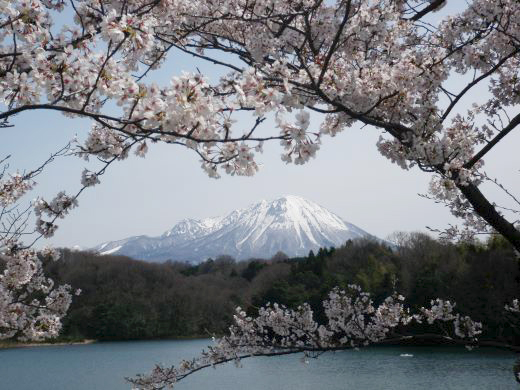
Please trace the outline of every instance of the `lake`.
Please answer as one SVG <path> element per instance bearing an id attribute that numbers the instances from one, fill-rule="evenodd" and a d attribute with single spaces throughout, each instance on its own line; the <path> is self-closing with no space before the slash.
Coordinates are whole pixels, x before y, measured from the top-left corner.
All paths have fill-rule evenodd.
<path id="1" fill-rule="evenodd" d="M 471 351 L 456 347 L 379 347 L 325 354 L 307 364 L 301 362 L 299 354 L 274 358 L 256 358 L 242 360 L 242 369 L 229 364 L 197 373 L 176 385 L 178 390 L 269 390 L 273 389 L 288 390 L 372 390 L 425 389 L 429 390 L 464 389 L 495 390 L 520 389 L 512 374 L 512 366 L 517 356 L 510 352 L 484 348 Z M 196 356 L 200 350 L 209 344 L 211 340 L 189 340 L 185 341 L 145 341 L 98 343 L 87 345 L 54 346 L 0 350 L 0 390 L 93 390 L 104 389 L 115 390 L 132 388 L 122 378 L 149 371 L 157 363 L 173 364 L 182 359 Z"/>

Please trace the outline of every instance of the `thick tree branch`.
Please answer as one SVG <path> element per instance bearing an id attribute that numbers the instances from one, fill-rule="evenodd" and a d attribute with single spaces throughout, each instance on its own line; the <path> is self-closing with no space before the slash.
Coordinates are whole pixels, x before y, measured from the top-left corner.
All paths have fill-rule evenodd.
<path id="1" fill-rule="evenodd" d="M 498 232 L 504 236 L 519 252 L 520 250 L 520 231 L 517 230 L 514 225 L 506 220 L 487 199 L 478 188 L 476 185 L 470 183 L 466 185 L 457 184 L 457 187 L 470 203 L 477 214 L 483 218 L 487 222 Z"/>
<path id="2" fill-rule="evenodd" d="M 447 0 L 435 0 L 431 1 L 430 5 L 418 12 L 412 17 L 409 19 L 416 22 L 429 13 L 434 11 L 443 5 L 446 1 Z"/>

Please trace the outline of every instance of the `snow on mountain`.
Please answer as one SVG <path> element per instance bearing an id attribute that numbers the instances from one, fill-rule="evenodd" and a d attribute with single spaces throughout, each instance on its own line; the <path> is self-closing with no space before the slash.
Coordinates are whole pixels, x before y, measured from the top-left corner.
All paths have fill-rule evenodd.
<path id="1" fill-rule="evenodd" d="M 220 255 L 230 255 L 239 260 L 250 258 L 269 258 L 281 250 L 289 256 L 307 255 L 310 250 L 315 251 L 321 247 L 340 246 L 348 240 L 372 236 L 356 226 L 347 222 L 324 208 L 312 202 L 296 196 L 286 196 L 269 202 L 264 200 L 247 208 L 236 210 L 222 217 L 208 218 L 200 220 L 186 219 L 179 222 L 174 227 L 158 237 L 138 236 L 116 241 L 104 243 L 93 249 L 100 254 L 111 254 L 124 255 L 143 260 L 160 261 L 169 259 L 193 262 L 200 262 L 210 257 L 214 258 Z"/>
<path id="2" fill-rule="evenodd" d="M 111 249 L 100 252 L 99 254 L 104 255 L 108 255 L 116 252 L 122 248 L 122 245 L 118 246 L 117 246 Z"/>

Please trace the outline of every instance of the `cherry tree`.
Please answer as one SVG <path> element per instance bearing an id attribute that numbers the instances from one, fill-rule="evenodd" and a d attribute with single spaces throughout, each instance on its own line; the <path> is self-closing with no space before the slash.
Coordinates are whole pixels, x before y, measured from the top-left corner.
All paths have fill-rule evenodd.
<path id="1" fill-rule="evenodd" d="M 430 15 L 444 6 L 446 0 L 287 0 L 220 0 L 198 1 L 174 0 L 23 0 L 15 2 L 0 0 L 0 127 L 9 128 L 13 117 L 30 111 L 53 110 L 74 118 L 91 118 L 92 127 L 85 141 L 76 141 L 69 152 L 85 159 L 95 158 L 103 162 L 102 169 L 83 171 L 80 189 L 74 195 L 61 192 L 52 200 L 38 198 L 33 202 L 37 237 L 51 237 L 57 228 L 57 221 L 78 205 L 78 198 L 84 189 L 96 185 L 107 168 L 132 153 L 145 157 L 149 144 L 159 142 L 187 147 L 195 152 L 208 176 L 217 177 L 223 172 L 233 175 L 253 175 L 258 169 L 255 159 L 265 141 L 277 141 L 281 145 L 283 161 L 302 165 L 317 154 L 323 138 L 330 137 L 356 124 L 368 125 L 382 132 L 377 147 L 381 154 L 404 169 L 418 167 L 432 176 L 429 197 L 445 204 L 462 222 L 444 232 L 447 236 L 468 238 L 477 233 L 499 233 L 520 251 L 520 232 L 516 225 L 517 209 L 488 199 L 480 185 L 486 181 L 497 185 L 516 207 L 519 203 L 515 195 L 483 171 L 484 158 L 520 124 L 520 3 L 516 0 L 472 0 L 463 11 L 433 24 Z M 0 204 L 9 209 L 0 216 L 5 224 L 0 246 L 9 258 L 1 282 L 2 312 L 22 313 L 29 318 L 37 318 L 46 304 L 27 301 L 37 289 L 48 297 L 52 309 L 52 291 L 60 291 L 62 303 L 54 316 L 56 325 L 68 304 L 69 288 L 54 290 L 47 278 L 44 282 L 39 261 L 30 243 L 23 243 L 24 216 L 11 206 L 34 187 L 34 173 L 4 173 L 0 179 Z M 183 52 L 224 70 L 225 75 L 213 83 L 201 73 L 174 74 L 168 86 L 149 82 L 147 76 L 164 64 L 169 54 Z M 314 328 L 311 318 L 296 340 L 319 340 L 318 347 L 329 348 L 327 328 Z M 366 341 L 379 341 L 393 323 L 377 324 L 374 338 L 368 336 Z M 7 337 L 12 337 L 25 326 L 6 319 Z M 310 126 L 310 113 L 322 118 L 318 129 Z M 54 23 L 59 14 L 72 16 L 69 23 Z M 20 300 L 13 295 L 19 284 L 27 287 Z M 267 117 L 275 118 L 275 129 L 262 126 Z M 250 123 L 235 120 L 242 111 L 249 114 Z M 473 99 L 474 90 L 486 90 L 486 96 Z M 453 89 L 454 76 L 463 82 L 462 88 Z M 304 307 L 298 321 L 308 318 L 308 308 Z M 42 328 L 58 328 L 41 319 Z M 365 313 L 376 315 L 379 309 L 371 308 Z M 416 319 L 430 318 L 418 313 Z M 409 317 L 398 316 L 394 323 Z"/>
<path id="2" fill-rule="evenodd" d="M 131 150 L 144 157 L 150 141 L 182 145 L 194 150 L 202 160 L 202 167 L 211 177 L 218 177 L 219 167 L 228 174 L 251 175 L 256 172 L 255 154 L 261 152 L 263 141 L 278 140 L 283 148 L 283 161 L 303 164 L 316 154 L 323 136 L 332 136 L 358 122 L 382 130 L 378 151 L 405 170 L 415 166 L 432 174 L 430 196 L 448 205 L 453 214 L 462 219 L 462 227 L 449 229 L 452 235 L 497 231 L 520 250 L 520 232 L 503 213 L 504 209 L 483 195 L 478 185 L 490 178 L 481 170 L 484 157 L 520 123 L 520 115 L 514 111 L 518 103 L 519 20 L 517 1 L 472 1 L 462 13 L 450 16 L 434 26 L 422 19 L 443 6 L 446 1 L 333 1 L 210 1 L 206 2 L 162 1 L 40 1 L 2 2 L 0 75 L 2 107 L 0 122 L 6 127 L 13 116 L 31 110 L 57 110 L 69 116 L 93 118 L 93 127 L 86 141 L 77 145 L 76 154 L 87 159 L 94 156 L 108 162 L 126 157 Z M 170 52 L 182 51 L 226 69 L 227 73 L 215 84 L 202 75 L 186 73 L 174 76 L 166 87 L 146 82 L 146 76 L 163 63 Z M 67 6 L 73 10 L 74 19 L 53 33 L 53 16 Z M 479 86 L 487 87 L 489 97 L 468 107 L 461 104 Z M 248 129 L 234 123 L 236 112 L 249 111 L 252 122 Z M 37 226 L 41 234 L 50 236 L 55 228 L 53 221 L 40 219 Z M 84 171 L 83 186 L 98 184 L 98 172 Z M 466 83 L 461 90 L 451 90 L 449 78 L 459 74 Z M 268 114 L 276 119 L 276 133 L 271 133 L 261 125 Z M 323 114 L 320 128 L 310 128 L 310 112 Z M 51 218 L 57 214 L 40 202 L 39 211 Z M 116 102 L 120 109 L 105 108 L 108 102 Z M 226 53 L 231 60 L 225 63 L 217 53 Z M 77 203 L 65 201 L 68 209 Z"/>
<path id="3" fill-rule="evenodd" d="M 161 389 L 167 387 L 173 387 L 175 383 L 202 369 L 233 361 L 239 366 L 242 359 L 254 356 L 278 356 L 287 354 L 304 353 L 304 359 L 317 356 L 328 351 L 335 351 L 362 347 L 371 344 L 383 344 L 400 342 L 423 338 L 428 339 L 434 338 L 465 345 L 469 348 L 479 345 L 477 337 L 481 332 L 482 325 L 466 316 L 462 316 L 454 311 L 455 304 L 438 299 L 431 302 L 431 308 L 422 308 L 414 315 L 404 304 L 404 297 L 397 294 L 387 297 L 381 304 L 376 306 L 368 293 L 364 292 L 356 285 L 350 285 L 346 291 L 335 287 L 329 294 L 328 299 L 323 302 L 324 311 L 327 318 L 327 324 L 319 324 L 313 317 L 313 312 L 309 305 L 305 304 L 294 310 L 275 304 L 260 308 L 257 316 L 253 318 L 239 307 L 234 317 L 234 325 L 230 327 L 229 334 L 219 340 L 198 358 L 183 361 L 177 366 L 168 367 L 156 366 L 151 374 L 128 379 L 137 389 Z M 403 333 L 403 329 L 412 322 L 433 324 L 441 322 L 451 328 L 443 334 L 412 335 Z M 489 343 L 494 346 L 511 347 L 498 343 Z"/>
<path id="4" fill-rule="evenodd" d="M 54 281 L 44 275 L 42 261 L 52 261 L 59 258 L 59 253 L 55 249 L 47 247 L 39 251 L 33 250 L 31 244 L 23 245 L 23 236 L 29 233 L 27 226 L 30 214 L 30 207 L 20 210 L 16 204 L 17 200 L 33 187 L 34 179 L 41 171 L 56 158 L 61 156 L 68 151 L 70 144 L 53 154 L 53 155 L 38 168 L 29 172 L 7 175 L 8 164 L 6 162 L 9 156 L 1 162 L 5 164 L 0 172 L 0 248 L 2 252 L 0 259 L 3 271 L 0 275 L 0 339 L 39 340 L 56 337 L 61 329 L 61 319 L 66 313 L 71 302 L 71 287 L 67 285 L 55 286 Z"/>

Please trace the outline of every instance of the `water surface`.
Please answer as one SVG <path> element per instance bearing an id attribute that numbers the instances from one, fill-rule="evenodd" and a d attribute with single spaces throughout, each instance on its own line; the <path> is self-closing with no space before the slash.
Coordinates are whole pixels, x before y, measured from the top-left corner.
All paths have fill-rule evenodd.
<path id="1" fill-rule="evenodd" d="M 492 349 L 480 349 L 469 352 L 463 348 L 449 347 L 379 347 L 325 354 L 316 359 L 311 359 L 308 364 L 302 363 L 299 355 L 270 358 L 255 358 L 243 360 L 241 369 L 229 364 L 197 373 L 176 385 L 177 390 L 275 390 L 380 390 L 422 389 L 433 390 L 477 390 L 519 390 L 512 373 L 512 367 L 517 356 L 509 352 Z M 101 343 L 87 345 L 57 346 L 0 350 L 0 390 L 67 390 L 130 389 L 124 378 L 149 371 L 155 363 L 173 364 L 184 358 L 194 357 L 210 340 L 191 340 L 187 341 L 145 341 Z"/>

